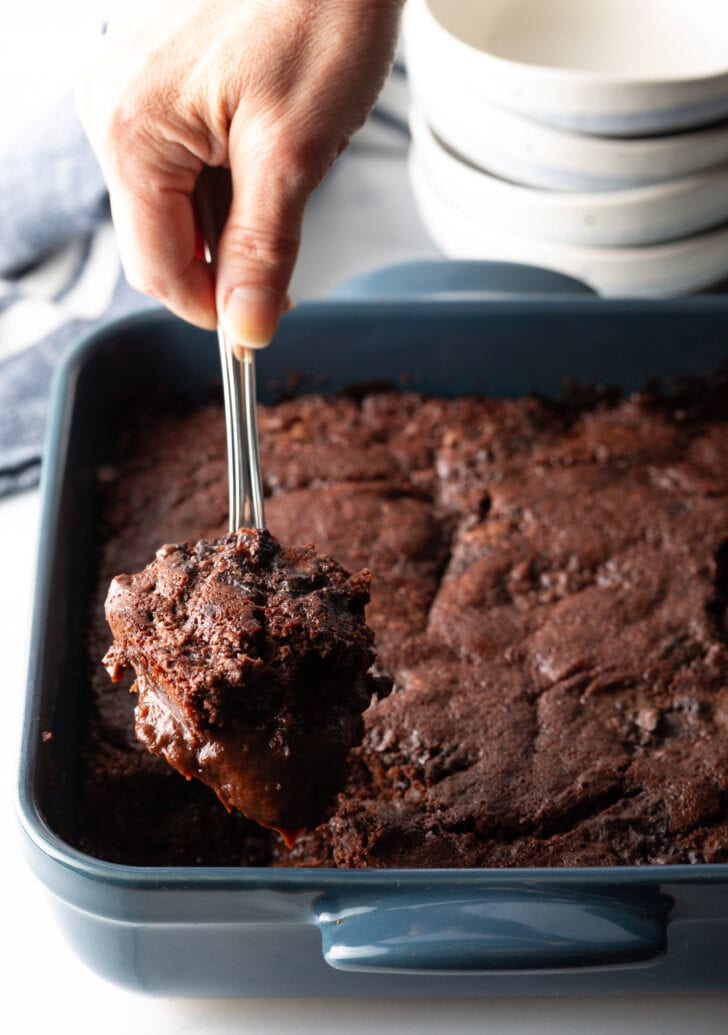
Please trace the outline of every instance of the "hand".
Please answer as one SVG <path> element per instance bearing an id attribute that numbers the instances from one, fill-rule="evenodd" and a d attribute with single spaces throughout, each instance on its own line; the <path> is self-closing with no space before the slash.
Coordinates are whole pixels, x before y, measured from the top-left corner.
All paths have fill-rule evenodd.
<path id="1" fill-rule="evenodd" d="M 123 266 L 132 286 L 163 301 L 174 313 L 204 328 L 215 328 L 217 311 L 233 341 L 255 348 L 269 343 L 287 303 L 287 290 L 299 247 L 303 210 L 310 194 L 365 119 L 384 81 L 394 52 L 402 0 L 148 0 L 136 13 L 109 27 L 93 66 L 77 90 L 78 111 L 106 178 Z M 220 242 L 216 285 L 202 257 L 192 199 L 195 183 L 204 165 L 231 167 L 233 202 Z"/>

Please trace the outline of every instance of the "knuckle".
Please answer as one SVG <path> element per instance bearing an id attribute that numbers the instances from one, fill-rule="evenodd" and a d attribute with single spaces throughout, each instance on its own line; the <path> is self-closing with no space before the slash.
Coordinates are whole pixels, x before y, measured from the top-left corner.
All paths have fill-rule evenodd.
<path id="1" fill-rule="evenodd" d="M 314 122 L 307 112 L 291 112 L 270 111 L 247 120 L 232 152 L 240 154 L 243 166 L 253 160 L 259 169 L 264 169 L 271 193 L 293 197 L 304 197 L 314 189 L 336 157 L 338 140 L 333 138 L 328 125 L 320 125 L 318 119 Z"/>
<path id="2" fill-rule="evenodd" d="M 294 232 L 284 232 L 274 229 L 251 225 L 232 227 L 229 243 L 231 257 L 246 263 L 270 267 L 275 267 L 291 265 L 295 260 L 299 245 L 299 235 Z"/>
<path id="3" fill-rule="evenodd" d="M 148 136 L 154 127 L 154 111 L 159 108 L 153 98 L 131 92 L 122 96 L 111 108 L 106 119 L 106 134 L 108 142 L 118 150 L 125 150 Z"/>
<path id="4" fill-rule="evenodd" d="M 295 136 L 287 134 L 273 143 L 268 157 L 271 167 L 278 170 L 285 181 L 288 190 L 295 194 L 310 193 L 318 184 L 336 157 L 336 147 L 332 145 L 328 139 L 322 139 L 319 134 L 305 133 Z"/>
<path id="5" fill-rule="evenodd" d="M 161 83 L 154 90 L 145 84 L 134 84 L 121 95 L 108 102 L 102 117 L 102 136 L 104 150 L 112 167 L 120 178 L 127 180 L 136 176 L 139 162 L 146 157 L 156 154 L 164 137 L 164 120 L 174 108 L 175 100 L 174 94 Z"/>

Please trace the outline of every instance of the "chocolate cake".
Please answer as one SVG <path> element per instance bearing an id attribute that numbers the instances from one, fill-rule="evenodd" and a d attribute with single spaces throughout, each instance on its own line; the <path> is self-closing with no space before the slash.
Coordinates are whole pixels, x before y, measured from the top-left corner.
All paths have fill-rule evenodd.
<path id="1" fill-rule="evenodd" d="M 129 695 L 112 686 L 98 663 L 107 643 L 102 598 L 113 574 L 141 567 L 160 543 L 223 534 L 226 508 L 223 416 L 215 405 L 194 413 L 149 415 L 124 445 L 115 466 L 100 470 L 101 539 L 98 594 L 92 604 L 89 650 L 92 686 L 81 817 L 74 841 L 91 853 L 127 862 L 374 867 L 597 865 L 728 861 L 728 387 L 724 378 L 618 398 L 614 392 L 573 393 L 558 404 L 544 400 L 436 399 L 395 392 L 297 398 L 261 411 L 261 439 L 270 531 L 283 542 L 311 543 L 352 572 L 367 566 L 373 573 L 367 619 L 375 632 L 379 667 L 394 680 L 394 690 L 366 710 L 363 741 L 350 752 L 347 783 L 326 820 L 287 849 L 280 837 L 224 812 L 210 790 L 187 782 L 135 742 Z"/>
<path id="2" fill-rule="evenodd" d="M 160 755 L 187 778 L 196 777 L 213 789 L 229 812 L 234 808 L 263 826 L 277 830 L 291 844 L 297 833 L 322 819 L 326 805 L 342 784 L 347 753 L 363 736 L 362 714 L 376 692 L 383 697 L 392 683 L 369 672 L 374 658 L 373 635 L 364 620 L 370 577 L 366 570 L 350 576 L 332 559 L 317 555 L 312 548 L 283 548 L 266 530 L 242 529 L 223 538 L 160 547 L 154 560 L 138 574 L 115 576 L 106 599 L 106 616 L 115 639 L 104 660 L 113 681 L 119 682 L 126 668 L 134 668 L 139 702 L 134 713 L 137 737 L 153 754 Z"/>

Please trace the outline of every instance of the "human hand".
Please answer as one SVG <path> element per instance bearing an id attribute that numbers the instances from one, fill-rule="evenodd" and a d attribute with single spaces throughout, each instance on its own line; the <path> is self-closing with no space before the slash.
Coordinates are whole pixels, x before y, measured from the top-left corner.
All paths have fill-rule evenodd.
<path id="1" fill-rule="evenodd" d="M 204 328 L 215 328 L 218 312 L 228 334 L 235 342 L 256 348 L 268 344 L 287 305 L 287 290 L 299 247 L 303 211 L 308 197 L 365 119 L 385 79 L 395 47 L 402 0 L 149 0 L 106 32 L 94 62 L 77 89 L 80 116 L 106 178 L 123 266 L 130 285 L 161 300 L 176 314 Z M 195 185 L 203 166 L 230 166 L 233 186 L 232 206 L 219 243 L 216 284 L 202 257 L 193 203 Z"/>

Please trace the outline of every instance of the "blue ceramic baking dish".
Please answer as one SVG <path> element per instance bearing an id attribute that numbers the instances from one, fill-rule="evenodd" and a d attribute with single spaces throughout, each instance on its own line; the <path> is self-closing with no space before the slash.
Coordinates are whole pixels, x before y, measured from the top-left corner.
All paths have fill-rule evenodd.
<path id="1" fill-rule="evenodd" d="M 96 523 L 93 470 L 110 457 L 110 411 L 133 392 L 164 384 L 190 400 L 201 399 L 218 370 L 215 338 L 158 312 L 108 325 L 77 345 L 56 378 L 44 473 L 44 503 L 19 789 L 19 809 L 28 861 L 46 888 L 68 940 L 91 967 L 111 979 L 148 992 L 200 996 L 496 995 L 714 991 L 728 988 L 728 867 L 720 865 L 605 868 L 481 870 L 375 870 L 131 867 L 91 858 L 70 847 L 56 832 L 54 818 L 76 808 L 82 716 L 86 601 L 93 574 Z M 441 395 L 477 391 L 498 395 L 559 391 L 563 376 L 636 388 L 653 377 L 709 374 L 728 358 L 728 299 L 706 297 L 666 302 L 601 301 L 560 277 L 452 265 L 383 275 L 348 290 L 346 299 L 302 305 L 286 317 L 275 345 L 260 356 L 259 379 L 264 400 L 291 371 L 300 373 L 300 391 L 313 385 L 331 391 L 351 382 L 383 378 Z M 422 283 L 452 291 L 459 272 L 468 291 L 464 301 L 417 297 Z M 53 742 L 41 745 L 41 731 L 53 728 Z M 355 299 L 367 289 L 376 300 Z"/>

